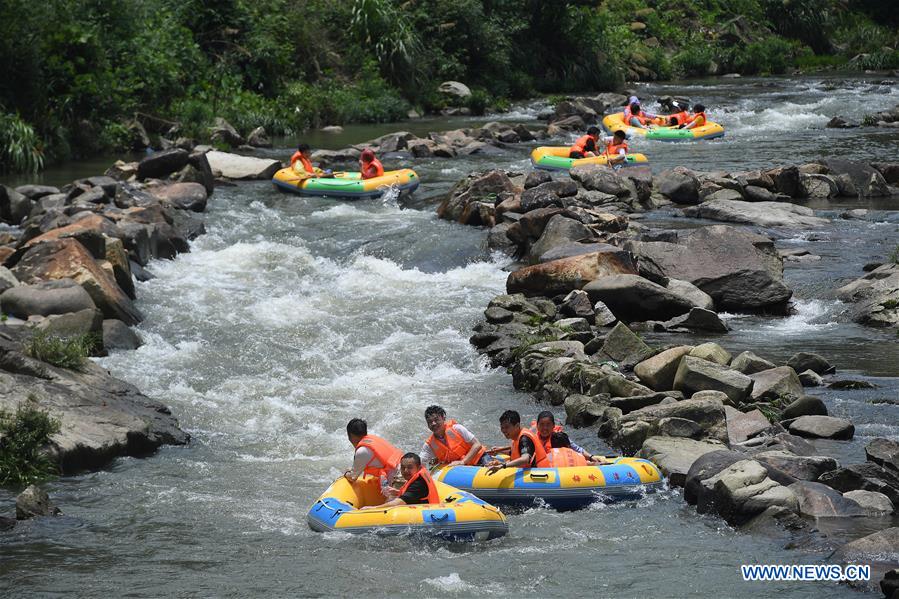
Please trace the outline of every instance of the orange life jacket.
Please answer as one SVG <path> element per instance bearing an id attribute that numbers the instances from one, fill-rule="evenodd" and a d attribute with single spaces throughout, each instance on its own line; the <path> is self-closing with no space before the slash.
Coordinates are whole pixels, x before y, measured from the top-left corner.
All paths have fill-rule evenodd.
<path id="1" fill-rule="evenodd" d="M 298 161 L 300 161 L 305 171 L 311 174 L 314 173 L 314 168 L 312 164 L 309 160 L 302 152 L 296 151 L 292 156 L 290 161 L 290 165 L 293 166 Z"/>
<path id="2" fill-rule="evenodd" d="M 544 440 L 543 438 L 539 436 L 539 433 L 537 429 L 537 423 L 536 419 L 531 421 L 530 431 L 535 434 L 547 453 L 547 455 L 552 448 L 551 445 L 551 438 L 552 434 Z M 559 432 L 563 432 L 563 425 L 555 424 L 552 431 L 554 433 Z"/>
<path id="3" fill-rule="evenodd" d="M 439 463 L 447 463 L 465 458 L 473 444 L 466 442 L 452 427 L 456 424 L 456 420 L 446 420 L 445 435 L 445 440 L 441 441 L 432 434 L 426 442 L 433 452 Z M 486 451 L 483 447 L 470 461 L 465 463 L 469 465 L 477 464 Z"/>
<path id="4" fill-rule="evenodd" d="M 537 467 L 546 467 L 547 462 L 545 449 L 543 443 L 538 439 L 537 435 L 529 430 L 522 428 L 518 436 L 512 441 L 511 448 L 511 461 L 522 457 L 519 448 L 519 441 L 522 436 L 526 436 L 531 439 L 535 447 L 535 454 L 532 458 L 531 464 Z M 529 465 L 524 467 L 531 467 Z"/>
<path id="5" fill-rule="evenodd" d="M 628 150 L 628 146 L 626 141 L 619 144 L 616 144 L 613 139 L 606 147 L 606 153 L 607 157 L 613 157 L 618 156 L 619 150 L 624 149 L 626 154 Z"/>
<path id="6" fill-rule="evenodd" d="M 706 124 L 706 116 L 704 112 L 696 113 L 692 115 L 689 119 L 686 124 L 691 124 L 696 122 L 696 126 L 702 126 Z"/>
<path id="7" fill-rule="evenodd" d="M 584 135 L 577 139 L 574 144 L 570 148 L 568 153 L 577 152 L 584 154 L 585 152 L 593 150 L 588 150 L 588 144 L 592 143 L 595 149 L 596 144 L 596 140 L 592 136 L 588 135 Z"/>
<path id="8" fill-rule="evenodd" d="M 373 456 L 366 465 L 364 469 L 364 473 L 379 477 L 387 475 L 389 471 L 395 469 L 399 464 L 404 453 L 384 439 L 375 435 L 368 434 L 362 438 L 356 447 L 366 447 L 371 450 Z M 376 459 L 379 460 L 383 466 L 379 467 L 370 464 Z"/>
<path id="9" fill-rule="evenodd" d="M 547 454 L 547 459 L 549 463 L 549 467 L 563 467 L 586 466 L 588 462 L 584 456 L 568 447 L 552 448 Z"/>
<path id="10" fill-rule="evenodd" d="M 689 114 L 685 111 L 681 111 L 681 112 L 669 115 L 669 124 L 671 118 L 674 118 L 677 125 L 683 124 L 687 122 L 689 118 Z"/>
<path id="11" fill-rule="evenodd" d="M 368 179 L 378 177 L 384 175 L 384 169 L 382 164 L 376 157 L 362 167 L 362 179 Z"/>
<path id="12" fill-rule="evenodd" d="M 410 485 L 419 478 L 421 478 L 425 481 L 428 490 L 427 501 L 428 504 L 434 504 L 441 503 L 441 499 L 439 495 L 435 484 L 427 468 L 421 467 L 404 485 L 399 492 L 399 496 L 402 496 L 407 490 Z"/>

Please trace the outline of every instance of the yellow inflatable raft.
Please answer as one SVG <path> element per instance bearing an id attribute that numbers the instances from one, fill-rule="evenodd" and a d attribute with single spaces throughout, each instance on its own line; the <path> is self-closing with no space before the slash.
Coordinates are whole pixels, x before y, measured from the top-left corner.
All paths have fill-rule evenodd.
<path id="1" fill-rule="evenodd" d="M 484 500 L 500 505 L 513 505 L 526 506 L 544 503 L 556 509 L 578 509 L 598 501 L 638 497 L 663 485 L 663 478 L 657 467 L 650 461 L 639 458 L 620 457 L 610 460 L 609 465 L 568 467 L 562 468 L 498 469 L 491 474 L 489 468 L 470 466 L 445 467 L 434 473 L 434 479 L 472 493 Z"/>
<path id="2" fill-rule="evenodd" d="M 629 137 L 642 136 L 649 140 L 666 141 L 690 141 L 702 139 L 711 139 L 725 136 L 725 130 L 720 124 L 709 121 L 704 125 L 690 129 L 679 129 L 675 127 L 664 127 L 660 126 L 647 129 L 643 129 L 627 125 L 624 121 L 624 114 L 622 112 L 608 115 L 602 121 L 603 128 L 611 133 L 618 130 L 624 130 Z"/>
<path id="3" fill-rule="evenodd" d="M 608 165 L 608 157 L 604 155 L 579 159 L 569 158 L 570 147 L 538 147 L 531 152 L 531 164 L 536 168 L 547 170 L 569 170 L 575 166 L 591 164 Z M 626 154 L 625 162 L 621 166 L 632 166 L 643 163 L 648 163 L 647 157 L 640 153 Z"/>
<path id="4" fill-rule="evenodd" d="M 504 515 L 498 509 L 472 494 L 452 487 L 448 484 L 434 481 L 443 503 L 396 506 L 384 509 L 366 510 L 359 508 L 385 503 L 377 477 L 365 476 L 351 484 L 343 476 L 333 483 L 313 505 L 307 516 L 307 522 L 311 529 L 318 532 L 341 531 L 352 533 L 370 533 L 393 535 L 408 533 L 429 535 L 454 540 L 485 540 L 501 537 L 509 531 Z"/>
<path id="5" fill-rule="evenodd" d="M 403 192 L 412 192 L 419 186 L 419 178 L 411 168 L 385 172 L 383 176 L 369 179 L 362 179 L 360 172 L 336 172 L 333 177 L 310 177 L 300 176 L 291 166 L 276 172 L 272 180 L 277 189 L 303 195 L 351 199 L 372 198 L 379 197 L 389 189 L 396 188 Z"/>

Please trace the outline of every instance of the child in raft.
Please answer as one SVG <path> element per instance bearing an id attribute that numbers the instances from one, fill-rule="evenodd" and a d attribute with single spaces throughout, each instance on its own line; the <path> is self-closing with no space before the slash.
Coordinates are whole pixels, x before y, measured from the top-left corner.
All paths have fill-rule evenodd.
<path id="1" fill-rule="evenodd" d="M 678 126 L 678 128 L 685 129 L 689 129 L 702 126 L 706 124 L 705 106 L 697 103 L 693 107 L 692 115 L 683 123 Z"/>
<path id="2" fill-rule="evenodd" d="M 384 169 L 382 164 L 376 157 L 374 153 L 371 149 L 367 148 L 360 154 L 360 168 L 362 179 L 369 179 L 379 177 L 384 175 Z"/>
<path id="3" fill-rule="evenodd" d="M 333 177 L 331 170 L 323 170 L 312 165 L 310 158 L 310 145 L 302 143 L 297 146 L 297 151 L 291 156 L 290 165 L 298 175 L 304 175 L 307 177 Z"/>
<path id="4" fill-rule="evenodd" d="M 607 164 L 614 168 L 618 168 L 626 162 L 626 156 L 628 152 L 627 137 L 624 130 L 616 130 L 612 137 L 607 137 L 602 140 L 605 146 L 605 154 L 607 158 Z"/>

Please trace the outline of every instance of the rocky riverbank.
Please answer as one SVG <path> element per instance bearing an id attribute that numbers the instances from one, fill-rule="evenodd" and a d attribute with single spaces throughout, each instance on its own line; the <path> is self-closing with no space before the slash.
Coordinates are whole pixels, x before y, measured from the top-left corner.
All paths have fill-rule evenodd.
<path id="1" fill-rule="evenodd" d="M 734 526 L 815 540 L 840 551 L 834 559 L 869 561 L 879 553 L 878 580 L 893 564 L 881 556 L 899 553 L 899 531 L 892 515 L 899 499 L 899 443 L 879 438 L 866 445 L 867 463 L 843 464 L 814 445 L 816 438 L 838 442 L 854 437 L 853 423 L 830 415 L 824 402 L 808 392 L 815 387 L 851 389 L 861 382 L 841 379 L 825 357 L 803 352 L 780 364 L 765 358 L 763 349 L 732 355 L 725 347 L 729 326 L 717 311 L 788 314 L 793 293 L 783 278 L 783 257 L 765 231 L 773 228 L 822 229 L 830 223 L 801 204 L 809 198 L 896 196 L 896 164 L 825 160 L 818 163 L 739 173 L 700 173 L 679 167 L 653 176 L 647 167 L 635 167 L 614 171 L 601 167 L 579 167 L 557 178 L 540 171 L 524 174 L 495 171 L 471 175 L 457 185 L 437 209 L 441 218 L 488 228 L 487 245 L 517 258 L 506 282 L 507 294 L 492 299 L 469 341 L 496 366 L 509 369 L 514 387 L 532 393 L 537 401 L 565 408 L 568 426 L 593 428 L 608 445 L 626 454 L 651 458 L 701 513 L 716 513 Z M 873 265 L 866 276 L 833 292 L 846 302 L 855 302 L 849 315 L 859 323 L 882 327 L 899 325 L 896 264 Z M 645 212 L 662 207 L 681 211 L 686 216 L 727 222 L 688 229 L 652 229 L 639 221 Z M 819 518 L 846 518 L 883 531 L 855 541 L 817 536 L 814 524 Z M 645 331 L 671 333 L 671 342 L 652 347 L 638 335 Z M 707 337 L 706 342 L 688 344 L 676 341 L 679 331 Z"/>
<path id="2" fill-rule="evenodd" d="M 188 242 L 205 232 L 202 214 L 216 183 L 231 178 L 266 178 L 281 165 L 278 161 L 243 157 L 200 147 L 195 149 L 174 148 L 151 154 L 138 163 L 117 163 L 103 175 L 80 179 L 60 188 L 30 184 L 13 189 L 0 185 L 0 261 L 0 409 L 12 413 L 24 405 L 45 412 L 60 423 L 60 431 L 50 437 L 49 451 L 63 475 L 102 466 L 117 456 L 144 456 L 165 444 L 184 445 L 190 440 L 168 408 L 88 360 L 63 366 L 41 360 L 34 348 L 35 335 L 64 339 L 89 339 L 90 355 L 106 355 L 108 351 L 135 349 L 141 344 L 140 336 L 129 328 L 143 319 L 135 304 L 135 282 L 153 278 L 145 268 L 152 259 L 170 259 L 190 249 Z"/>

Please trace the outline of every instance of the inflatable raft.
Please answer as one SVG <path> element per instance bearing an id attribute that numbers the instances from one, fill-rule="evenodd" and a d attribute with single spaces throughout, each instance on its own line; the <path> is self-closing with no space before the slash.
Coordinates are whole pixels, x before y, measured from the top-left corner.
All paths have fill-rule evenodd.
<path id="1" fill-rule="evenodd" d="M 590 164 L 607 165 L 608 157 L 604 155 L 579 159 L 569 158 L 570 147 L 538 147 L 531 152 L 531 164 L 536 168 L 547 170 L 569 170 L 573 167 Z M 622 166 L 631 166 L 642 163 L 648 163 L 646 156 L 640 153 L 626 154 L 626 159 Z"/>
<path id="2" fill-rule="evenodd" d="M 657 127 L 649 129 L 643 129 L 627 125 L 624 121 L 624 112 L 607 115 L 603 118 L 602 123 L 604 129 L 611 133 L 618 130 L 624 130 L 629 137 L 642 136 L 649 140 L 666 141 L 691 141 L 703 139 L 714 139 L 725 135 L 725 130 L 720 124 L 709 121 L 704 125 L 690 129 L 679 129 L 675 127 Z"/>
<path id="3" fill-rule="evenodd" d="M 471 466 L 458 466 L 443 468 L 433 474 L 435 480 L 472 493 L 484 500 L 499 505 L 527 506 L 544 503 L 551 507 L 562 510 L 582 508 L 594 502 L 638 497 L 662 485 L 664 479 L 655 464 L 645 459 L 621 457 L 612 460 L 609 465 L 558 468 L 500 469 L 491 474 L 488 468 Z"/>
<path id="4" fill-rule="evenodd" d="M 408 169 L 386 171 L 383 176 L 369 179 L 362 179 L 360 172 L 336 172 L 333 177 L 305 178 L 299 176 L 291 166 L 276 172 L 272 180 L 276 188 L 280 190 L 303 195 L 352 199 L 372 198 L 379 197 L 389 189 L 396 188 L 403 192 L 412 192 L 419 186 L 419 179 L 415 171 Z"/>
<path id="5" fill-rule="evenodd" d="M 377 505 L 386 502 L 379 488 L 379 479 L 369 476 L 364 476 L 352 484 L 343 477 L 334 482 L 313 505 L 307 516 L 307 522 L 311 529 L 318 532 L 341 531 L 352 533 L 372 533 L 385 535 L 420 534 L 439 537 L 455 541 L 486 540 L 501 537 L 509 531 L 504 515 L 496 508 L 473 494 L 456 489 L 445 483 L 434 481 L 443 502 L 439 504 L 404 505 L 375 510 L 358 509 L 367 505 Z"/>

